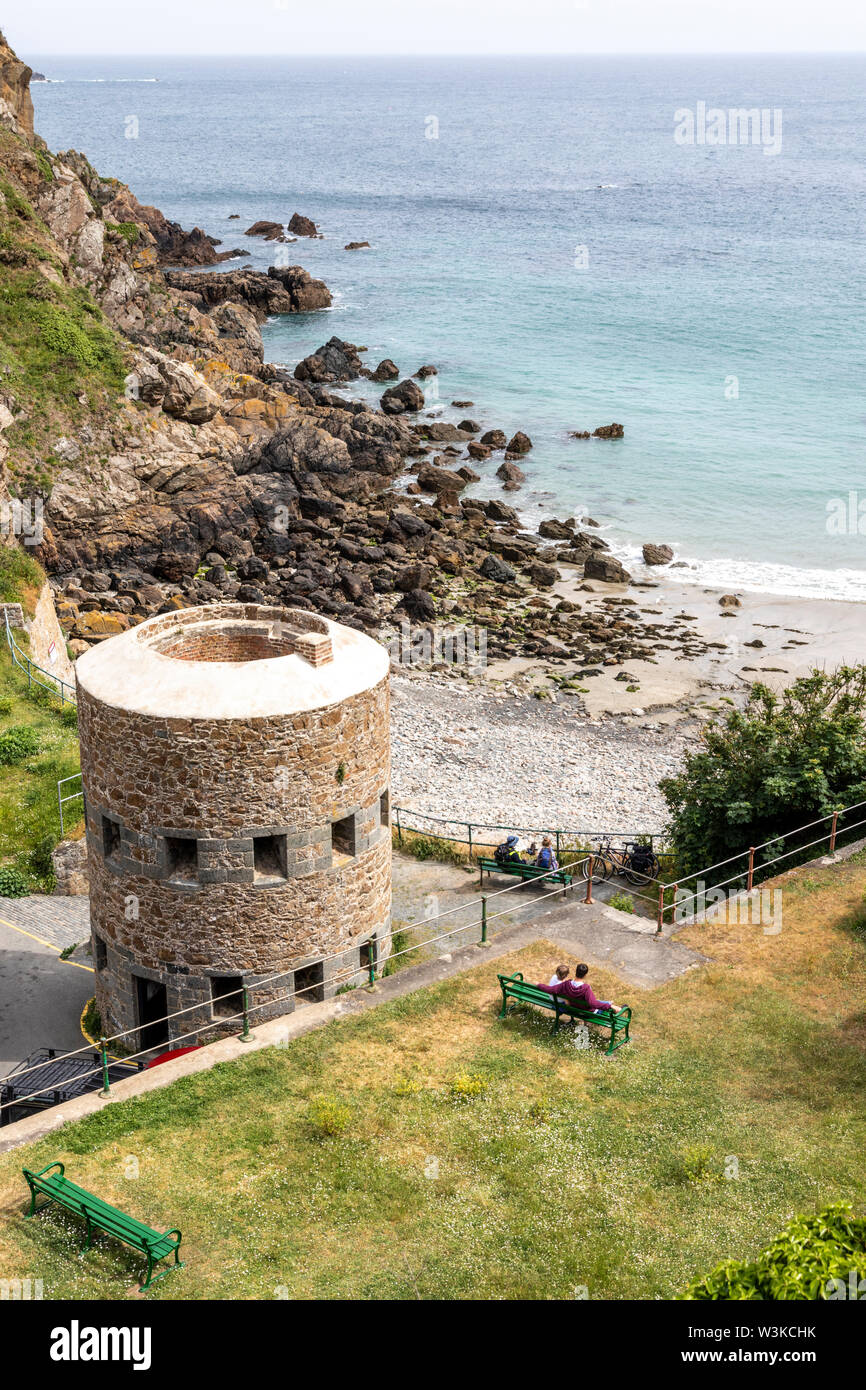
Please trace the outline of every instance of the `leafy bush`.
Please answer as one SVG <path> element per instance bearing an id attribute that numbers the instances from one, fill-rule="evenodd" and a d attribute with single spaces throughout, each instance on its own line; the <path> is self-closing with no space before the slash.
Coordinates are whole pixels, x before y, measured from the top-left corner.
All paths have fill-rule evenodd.
<path id="1" fill-rule="evenodd" d="M 64 704 L 60 712 L 61 723 L 66 727 L 77 728 L 78 720 L 78 714 L 77 707 L 73 704 Z"/>
<path id="2" fill-rule="evenodd" d="M 0 870 L 0 897 L 17 898 L 29 895 L 29 890 L 26 878 L 18 869 L 12 866 L 2 866 Z"/>
<path id="3" fill-rule="evenodd" d="M 47 891 L 51 891 L 55 885 L 56 879 L 52 857 L 52 852 L 55 846 L 55 840 L 53 836 L 47 835 L 40 838 L 29 852 L 28 859 L 29 865 L 33 873 L 41 880 L 41 884 Z"/>
<path id="4" fill-rule="evenodd" d="M 11 697 L 0 697 L 0 716 L 7 716 L 11 713 L 13 706 L 13 702 Z"/>
<path id="5" fill-rule="evenodd" d="M 90 1038 L 97 1041 L 103 1036 L 103 1026 L 100 1012 L 96 1004 L 95 995 L 87 1003 L 81 1021 L 84 1032 Z"/>
<path id="6" fill-rule="evenodd" d="M 710 1148 L 704 1145 L 693 1145 L 685 1148 L 675 1161 L 672 1174 L 674 1181 L 695 1186 L 720 1181 L 722 1176 L 721 1169 Z"/>
<path id="7" fill-rule="evenodd" d="M 793 1219 L 754 1262 L 732 1260 L 719 1265 L 706 1277 L 691 1284 L 681 1297 L 687 1300 L 764 1300 L 768 1301 L 841 1299 L 849 1296 L 849 1281 L 852 1271 L 857 1281 L 866 1277 L 866 1220 L 854 1217 L 851 1204 L 840 1202 L 826 1206 L 814 1216 L 800 1216 Z"/>
<path id="8" fill-rule="evenodd" d="M 331 1097 L 316 1097 L 310 1104 L 308 1111 L 308 1119 L 313 1132 L 318 1138 L 334 1137 L 344 1133 L 348 1126 L 351 1114 L 349 1106 L 338 1099 Z"/>
<path id="9" fill-rule="evenodd" d="M 0 766 L 7 766 L 19 763 L 28 757 L 39 751 L 40 741 L 38 731 L 29 725 L 15 725 L 0 733 Z"/>
<path id="10" fill-rule="evenodd" d="M 622 891 L 618 891 L 613 895 L 609 901 L 609 905 L 617 910 L 629 913 L 634 913 L 634 901 L 632 896 Z"/>
<path id="11" fill-rule="evenodd" d="M 670 827 L 680 873 L 689 873 L 790 832 L 837 809 L 866 799 L 866 664 L 829 673 L 816 670 L 777 695 L 760 682 L 753 686 L 743 711 L 732 710 L 703 729 L 701 750 L 687 754 L 683 772 L 660 783 L 670 814 Z M 803 843 L 820 835 L 821 826 L 806 834 Z M 762 856 L 772 859 L 772 846 Z M 719 873 L 730 875 L 730 865 Z"/>

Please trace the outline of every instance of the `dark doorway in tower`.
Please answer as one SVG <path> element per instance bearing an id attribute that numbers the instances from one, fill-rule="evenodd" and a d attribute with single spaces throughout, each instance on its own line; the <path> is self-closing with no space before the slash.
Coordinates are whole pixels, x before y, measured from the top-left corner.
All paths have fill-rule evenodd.
<path id="1" fill-rule="evenodd" d="M 167 1044 L 169 1040 L 168 1024 L 166 1017 L 168 1012 L 166 988 L 164 984 L 137 976 L 133 976 L 135 984 L 140 1044 L 141 1050 L 150 1050 Z"/>

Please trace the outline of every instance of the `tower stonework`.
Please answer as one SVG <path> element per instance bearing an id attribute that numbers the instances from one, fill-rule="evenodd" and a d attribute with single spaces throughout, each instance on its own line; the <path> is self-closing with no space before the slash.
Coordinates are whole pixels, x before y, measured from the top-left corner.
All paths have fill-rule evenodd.
<path id="1" fill-rule="evenodd" d="M 296 990 L 300 1001 L 321 1000 L 381 967 L 390 950 L 391 852 L 389 821 L 389 657 L 383 646 L 360 633 L 303 610 L 219 603 L 157 616 L 83 654 L 76 664 L 96 995 L 105 1035 L 131 1029 L 136 1047 L 191 1043 L 235 1029 L 246 989 L 252 1023 L 292 1009 Z M 179 1010 L 189 1011 L 163 1025 L 158 1020 Z"/>

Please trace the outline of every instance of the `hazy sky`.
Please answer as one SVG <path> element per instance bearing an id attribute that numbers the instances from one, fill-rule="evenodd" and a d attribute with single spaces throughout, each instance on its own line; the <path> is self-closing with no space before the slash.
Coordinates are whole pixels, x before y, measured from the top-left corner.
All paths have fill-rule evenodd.
<path id="1" fill-rule="evenodd" d="M 239 0 L 0 0 L 0 24 L 14 47 L 23 54 L 126 53 L 222 53 L 227 54 L 314 53 L 478 53 L 816 51 L 866 51 L 866 0 Z"/>

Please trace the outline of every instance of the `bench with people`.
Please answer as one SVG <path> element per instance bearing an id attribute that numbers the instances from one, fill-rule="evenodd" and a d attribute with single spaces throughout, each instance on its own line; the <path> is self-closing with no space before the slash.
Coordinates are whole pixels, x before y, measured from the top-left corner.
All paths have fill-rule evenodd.
<path id="1" fill-rule="evenodd" d="M 483 873 L 497 872 L 527 880 L 542 878 L 545 882 L 562 884 L 566 888 L 571 885 L 573 876 L 559 867 L 550 836 L 543 836 L 540 851 L 534 842 L 528 847 L 526 859 L 520 852 L 518 835 L 511 835 L 496 848 L 493 858 L 479 858 L 480 882 L 483 886 Z"/>
<path id="2" fill-rule="evenodd" d="M 598 999 L 586 978 L 590 966 L 580 963 L 574 967 L 574 979 L 569 979 L 570 971 L 566 965 L 559 965 L 547 984 L 540 982 L 532 984 L 524 980 L 522 973 L 518 972 L 511 976 L 497 975 L 503 995 L 499 1018 L 506 1017 L 509 999 L 519 1003 L 528 1003 L 553 1011 L 555 1018 L 553 1032 L 558 1032 L 562 1017 L 571 1022 L 592 1023 L 610 1029 L 610 1040 L 606 1052 L 608 1056 L 630 1041 L 629 1030 L 632 1010 L 630 1006 L 617 1006 L 613 1001 Z"/>

